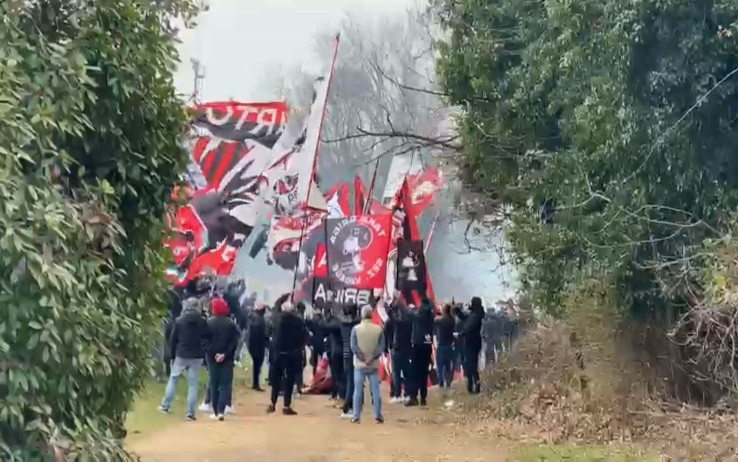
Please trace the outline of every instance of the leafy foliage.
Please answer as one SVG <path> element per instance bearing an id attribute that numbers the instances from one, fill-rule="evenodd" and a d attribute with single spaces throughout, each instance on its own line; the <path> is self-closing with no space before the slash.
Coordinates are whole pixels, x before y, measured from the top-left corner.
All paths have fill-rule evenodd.
<path id="1" fill-rule="evenodd" d="M 440 73 L 451 103 L 465 108 L 458 125 L 464 140 L 464 180 L 474 189 L 499 197 L 512 208 L 509 238 L 528 285 L 540 307 L 560 315 L 561 295 L 587 277 L 606 270 L 618 291 L 620 303 L 641 318 L 670 320 L 687 298 L 679 285 L 666 285 L 661 273 L 686 274 L 693 255 L 706 239 L 720 234 L 727 212 L 738 206 L 738 172 L 735 153 L 738 148 L 738 4 L 727 0 L 682 2 L 677 0 L 617 1 L 462 0 L 442 2 L 442 22 L 448 38 L 441 46 Z"/>
<path id="2" fill-rule="evenodd" d="M 172 21 L 179 14 L 191 19 L 196 5 L 186 0 L 150 3 L 137 1 L 41 1 L 0 4 L 0 63 L 0 265 L 0 296 L 4 315 L 0 320 L 0 459 L 5 460 L 36 460 L 50 458 L 58 447 L 72 457 L 126 459 L 120 440 L 124 416 L 148 372 L 148 359 L 163 301 L 161 234 L 165 203 L 186 158 L 179 144 L 187 119 L 173 88 L 172 73 L 177 59 Z"/>

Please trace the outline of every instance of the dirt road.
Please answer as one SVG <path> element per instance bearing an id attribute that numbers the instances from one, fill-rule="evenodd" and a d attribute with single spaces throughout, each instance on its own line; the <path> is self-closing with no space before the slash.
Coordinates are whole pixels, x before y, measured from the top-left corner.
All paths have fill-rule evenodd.
<path id="1" fill-rule="evenodd" d="M 376 462 L 393 461 L 414 462 L 449 461 L 490 462 L 506 460 L 494 442 L 472 435 L 453 423 L 437 397 L 431 400 L 429 409 L 407 408 L 397 404 L 389 404 L 385 396 L 383 410 L 386 421 L 382 426 L 373 422 L 370 408 L 359 425 L 338 418 L 338 412 L 329 405 L 328 397 L 322 396 L 307 396 L 294 402 L 293 407 L 299 412 L 298 416 L 283 416 L 278 412 L 269 416 L 264 413 L 268 395 L 252 392 L 239 397 L 236 401 L 238 414 L 223 422 L 210 421 L 206 414 L 200 414 L 197 422 L 183 422 L 135 442 L 130 449 L 147 462 L 220 462 L 253 460 L 267 462 Z"/>

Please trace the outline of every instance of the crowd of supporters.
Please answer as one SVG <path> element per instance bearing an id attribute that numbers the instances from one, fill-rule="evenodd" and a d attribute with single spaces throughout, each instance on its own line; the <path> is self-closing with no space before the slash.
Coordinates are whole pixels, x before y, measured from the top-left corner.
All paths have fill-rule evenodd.
<path id="1" fill-rule="evenodd" d="M 354 305 L 314 308 L 301 303 L 293 304 L 286 293 L 270 306 L 257 302 L 255 293 L 247 296 L 242 280 L 220 283 L 213 277 L 204 275 L 172 293 L 169 314 L 163 324 L 164 340 L 161 362 L 168 381 L 160 407 L 161 412 L 169 412 L 179 378 L 184 376 L 188 384 L 186 419 L 196 420 L 201 367 L 207 368 L 208 378 L 204 399 L 198 410 L 210 412 L 211 419 L 224 420 L 226 415 L 235 413 L 232 397 L 234 370 L 250 356 L 251 388 L 263 392 L 261 372 L 266 362 L 268 371 L 266 379 L 270 389 L 267 413 L 275 413 L 282 397 L 281 413 L 294 416 L 293 398 L 304 393 L 326 393 L 340 411 L 340 416 L 356 423 L 360 422 L 365 382 L 369 384 L 374 419 L 378 424 L 384 421 L 380 392 L 380 370 L 389 378 L 390 403 L 407 406 L 427 406 L 428 384 L 437 384 L 444 393 L 450 390 L 457 375 L 463 375 L 466 392 L 477 395 L 481 388 L 479 367 L 494 361 L 497 355 L 518 334 L 514 313 L 485 310 L 481 298 L 475 297 L 466 305 L 451 303 L 436 307 L 424 295 L 416 307 L 397 292 L 389 304 Z M 310 385 L 305 383 L 304 370 L 312 371 Z"/>

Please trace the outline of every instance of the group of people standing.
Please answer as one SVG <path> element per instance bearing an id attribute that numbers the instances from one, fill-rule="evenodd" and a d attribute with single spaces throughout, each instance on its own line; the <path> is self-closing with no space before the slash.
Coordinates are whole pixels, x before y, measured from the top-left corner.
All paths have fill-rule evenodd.
<path id="1" fill-rule="evenodd" d="M 468 393 L 480 393 L 478 360 L 482 347 L 482 323 L 485 312 L 480 298 L 474 296 L 468 308 L 446 304 L 438 312 L 424 295 L 416 308 L 397 293 L 386 307 L 383 326 L 372 321 L 376 307 L 356 305 L 317 309 L 307 316 L 305 304 L 292 304 L 286 295 L 277 300 L 267 316 L 267 306 L 253 303 L 246 307 L 228 290 L 220 294 L 208 286 L 208 281 L 199 280 L 178 297 L 180 309 L 174 308 L 167 338 L 171 357 L 164 361 L 171 365 L 167 386 L 160 407 L 161 412 L 169 412 L 179 377 L 186 377 L 188 386 L 186 419 L 196 420 L 195 411 L 198 395 L 200 368 L 206 365 L 209 377 L 204 409 L 212 410 L 211 418 L 221 420 L 233 410 L 232 401 L 233 369 L 239 358 L 238 352 L 243 338 L 252 359 L 252 389 L 261 391 L 260 375 L 264 362 L 268 358 L 268 380 L 271 390 L 267 413 L 276 412 L 279 396 L 283 399 L 281 412 L 285 415 L 297 415 L 292 406 L 293 395 L 302 390 L 302 374 L 306 366 L 306 348 L 310 350 L 310 363 L 315 374 L 318 358 L 327 356 L 332 381 L 331 398 L 341 410 L 341 417 L 360 423 L 364 396 L 364 385 L 368 380 L 375 423 L 384 422 L 379 383 L 380 357 L 389 356 L 391 373 L 390 402 L 412 406 L 427 406 L 428 386 L 434 344 L 438 385 L 448 391 L 462 360 Z"/>

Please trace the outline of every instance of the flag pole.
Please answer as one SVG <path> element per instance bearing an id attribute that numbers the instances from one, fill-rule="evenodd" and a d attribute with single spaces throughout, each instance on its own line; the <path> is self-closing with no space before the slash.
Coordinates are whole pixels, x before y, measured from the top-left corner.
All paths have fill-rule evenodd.
<path id="1" fill-rule="evenodd" d="M 432 239 L 435 227 L 440 215 L 440 207 L 439 209 L 436 213 L 430 229 L 428 234 L 427 241 L 426 239 L 424 250 L 423 248 L 424 253 L 427 253 L 430 245 L 431 239 Z"/>
<path id="2" fill-rule="evenodd" d="M 298 248 L 297 264 L 293 276 L 293 285 L 291 295 L 291 301 L 294 302 L 294 297 L 297 281 L 297 276 L 299 265 L 301 251 L 304 239 L 304 235 L 307 224 L 309 211 L 310 197 L 313 187 L 315 174 L 317 166 L 317 159 L 318 149 L 322 135 L 322 131 L 327 105 L 329 94 L 334 72 L 340 38 L 340 34 L 337 34 L 335 38 L 334 50 L 326 85 L 326 89 L 325 100 L 318 130 L 318 142 L 316 146 L 316 152 L 314 153 L 313 160 L 305 203 L 305 207 L 303 219 L 303 225 L 301 230 Z"/>
<path id="3" fill-rule="evenodd" d="M 377 158 L 374 169 L 370 186 L 369 190 L 365 198 L 364 210 L 362 210 L 362 214 L 365 215 L 371 210 L 371 204 L 372 200 L 373 192 L 375 186 L 377 174 L 380 158 Z"/>

